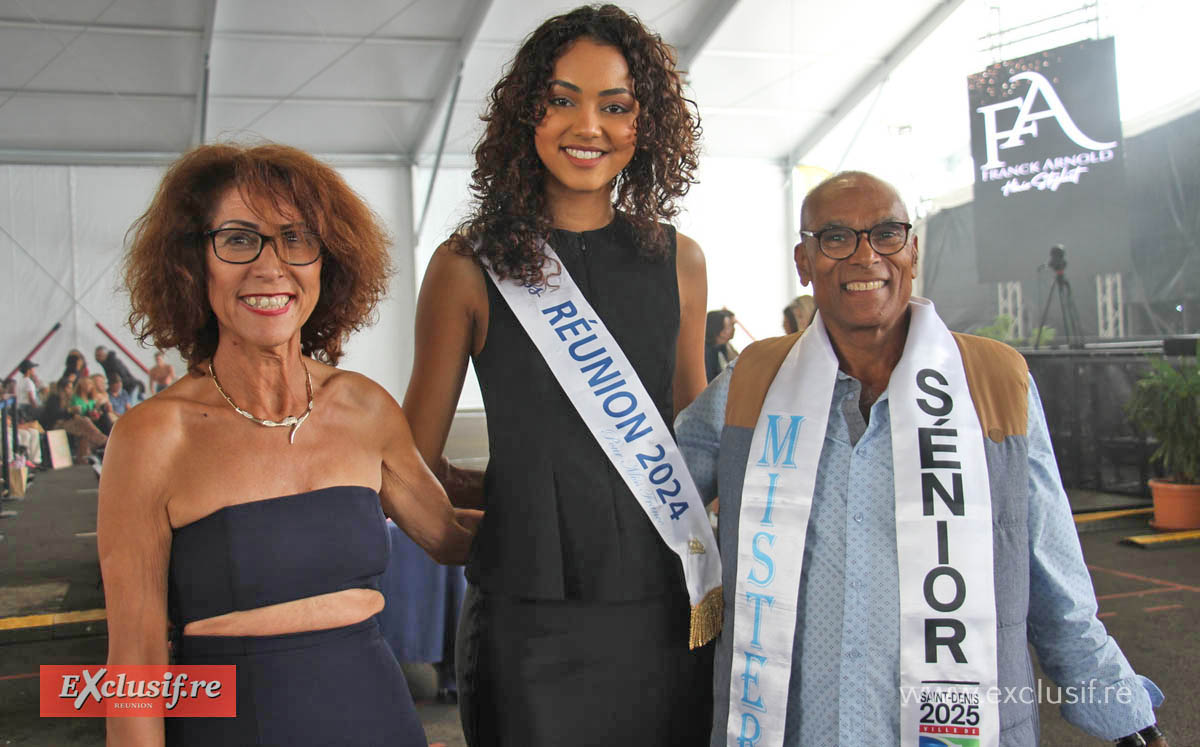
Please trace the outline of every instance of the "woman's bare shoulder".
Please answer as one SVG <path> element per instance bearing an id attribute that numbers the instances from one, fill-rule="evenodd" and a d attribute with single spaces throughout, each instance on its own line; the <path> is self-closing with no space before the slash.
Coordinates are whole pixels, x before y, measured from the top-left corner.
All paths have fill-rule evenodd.
<path id="1" fill-rule="evenodd" d="M 178 480 L 178 467 L 199 443 L 212 404 L 203 400 L 205 377 L 189 376 L 174 386 L 157 394 L 127 410 L 115 423 L 106 445 L 101 478 L 102 501 L 114 498 L 125 504 L 135 496 L 164 504 Z"/>
<path id="2" fill-rule="evenodd" d="M 441 278 L 448 275 L 445 279 L 459 282 L 468 281 L 481 281 L 483 277 L 482 267 L 468 240 L 456 233 L 443 241 L 433 253 L 427 271 L 427 277 Z"/>
<path id="3" fill-rule="evenodd" d="M 703 268 L 705 260 L 703 252 L 699 244 L 692 238 L 682 233 L 677 232 L 676 237 L 676 247 L 677 263 L 686 267 L 693 267 L 697 264 Z"/>
<path id="4" fill-rule="evenodd" d="M 185 376 L 166 389 L 128 409 L 116 422 L 110 438 L 132 444 L 146 442 L 165 446 L 186 437 L 189 420 L 202 416 L 209 405 L 204 396 L 208 377 L 193 374 Z"/>
<path id="5" fill-rule="evenodd" d="M 342 369 L 322 363 L 317 363 L 318 369 L 314 370 L 314 378 L 321 376 L 320 386 L 325 395 L 324 399 L 335 407 L 344 409 L 348 415 L 364 423 L 374 423 L 399 411 L 400 407 L 391 393 L 382 385 L 366 375 L 353 371 Z"/>

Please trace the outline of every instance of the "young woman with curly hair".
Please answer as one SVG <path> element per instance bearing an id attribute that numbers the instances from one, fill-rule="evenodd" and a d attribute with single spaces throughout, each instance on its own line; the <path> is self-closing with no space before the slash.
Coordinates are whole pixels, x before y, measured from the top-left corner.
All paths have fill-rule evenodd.
<path id="1" fill-rule="evenodd" d="M 237 678 L 237 718 L 110 718 L 110 744 L 163 744 L 174 745 L 342 744 L 426 745 L 403 675 L 374 619 L 384 604 L 378 583 L 388 559 L 385 513 L 442 562 L 463 562 L 478 515 L 454 510 L 415 448 L 403 412 L 383 388 L 363 376 L 335 368 L 348 334 L 368 321 L 388 279 L 387 240 L 378 220 L 332 169 L 300 151 L 283 146 L 206 145 L 186 154 L 168 170 L 149 209 L 134 225 L 125 267 L 133 328 L 143 342 L 180 349 L 190 373 L 119 418 L 108 441 L 99 493 L 98 545 L 106 597 L 110 665 L 168 665 L 168 622 L 176 634 L 175 664 L 234 664 Z"/>
<path id="2" fill-rule="evenodd" d="M 704 258 L 697 244 L 667 225 L 692 180 L 700 128 L 683 93 L 672 50 L 638 21 L 614 6 L 584 7 L 546 21 L 527 38 L 491 94 L 472 179 L 475 209 L 458 231 L 434 253 L 418 299 L 415 361 L 405 404 L 418 448 L 446 486 L 454 503 L 486 510 L 467 570 L 471 583 L 459 636 L 460 702 L 467 741 L 473 745 L 707 744 L 711 709 L 711 645 L 689 651 L 689 599 L 681 567 L 566 395 L 497 287 L 499 283 L 554 284 L 564 268 L 620 345 L 666 424 L 704 388 L 703 343 L 706 285 Z M 490 454 L 486 475 L 456 470 L 441 457 L 469 361 L 474 363 L 486 406 Z M 553 248 L 561 264 L 543 269 L 542 241 Z M 484 262 L 499 276 L 494 283 L 485 273 Z"/>

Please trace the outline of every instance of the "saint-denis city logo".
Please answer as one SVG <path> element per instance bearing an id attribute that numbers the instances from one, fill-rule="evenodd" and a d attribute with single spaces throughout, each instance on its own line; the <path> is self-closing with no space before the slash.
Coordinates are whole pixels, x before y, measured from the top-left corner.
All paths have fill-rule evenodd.
<path id="1" fill-rule="evenodd" d="M 125 666 L 85 665 L 42 665 L 40 669 L 40 716 L 46 717 L 236 717 L 236 667 L 232 665 L 204 665 L 172 666 L 145 665 Z"/>

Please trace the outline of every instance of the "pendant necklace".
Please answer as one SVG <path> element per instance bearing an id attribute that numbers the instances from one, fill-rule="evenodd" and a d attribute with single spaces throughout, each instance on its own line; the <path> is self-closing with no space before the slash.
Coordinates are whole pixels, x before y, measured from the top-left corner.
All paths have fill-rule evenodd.
<path id="1" fill-rule="evenodd" d="M 234 410 L 246 418 L 260 425 L 267 427 L 291 427 L 289 439 L 289 444 L 294 443 L 295 433 L 312 412 L 314 401 L 310 374 L 302 359 L 300 364 L 304 370 L 306 378 L 307 408 L 303 414 L 299 416 L 290 415 L 279 421 L 275 421 L 259 418 L 237 406 L 222 388 L 212 363 L 210 359 L 208 366 L 209 372 L 219 393 Z"/>

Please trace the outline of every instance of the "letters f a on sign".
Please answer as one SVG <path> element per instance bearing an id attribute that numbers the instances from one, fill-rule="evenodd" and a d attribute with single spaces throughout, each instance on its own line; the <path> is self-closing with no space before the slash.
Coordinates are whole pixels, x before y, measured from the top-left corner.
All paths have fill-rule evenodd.
<path id="1" fill-rule="evenodd" d="M 1024 97 L 979 107 L 976 111 L 983 115 L 984 121 L 987 162 L 979 168 L 984 169 L 1001 168 L 1007 164 L 999 158 L 999 150 L 1022 146 L 1026 135 L 1038 137 L 1038 121 L 1047 118 L 1055 119 L 1065 134 L 1080 147 L 1092 150 L 1101 150 L 1115 147 L 1116 141 L 1100 142 L 1088 137 L 1074 122 L 1049 80 L 1039 73 L 1028 71 L 1011 76 L 1010 82 L 1025 80 L 1030 82 L 1029 88 Z M 1018 107 L 1019 111 L 1011 130 L 998 130 L 997 111 Z M 1044 100 L 1047 108 L 1034 112 L 1033 107 L 1039 96 Z"/>

